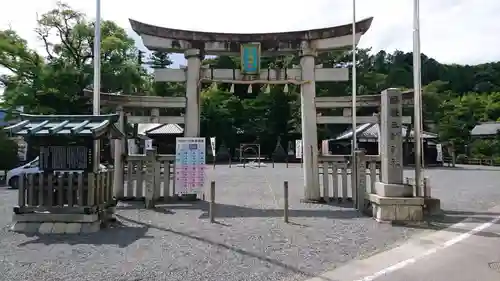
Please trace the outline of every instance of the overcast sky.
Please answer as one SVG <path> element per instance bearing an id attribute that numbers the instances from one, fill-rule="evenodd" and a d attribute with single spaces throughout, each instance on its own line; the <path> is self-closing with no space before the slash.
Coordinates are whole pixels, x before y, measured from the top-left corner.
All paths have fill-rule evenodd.
<path id="1" fill-rule="evenodd" d="M 102 0 L 102 18 L 115 21 L 130 32 L 129 17 L 143 22 L 166 27 L 207 31 L 230 32 L 268 32 L 319 28 L 348 23 L 352 20 L 352 0 L 255 0 L 247 1 L 225 0 Z M 500 0 L 421 0 L 421 47 L 423 52 L 443 63 L 454 63 L 473 64 L 500 60 L 500 22 L 494 19 L 500 14 Z M 374 21 L 370 30 L 362 40 L 361 47 L 372 47 L 376 51 L 383 49 L 390 52 L 395 50 L 412 51 L 412 0 L 357 0 L 357 19 L 374 16 Z M 29 42 L 30 46 L 42 51 L 40 42 L 38 42 L 33 31 L 36 24 L 36 15 L 44 13 L 55 5 L 56 0 L 6 0 L 0 11 L 0 28 L 4 29 L 10 26 Z M 95 15 L 95 0 L 66 0 L 72 7 L 85 13 L 92 19 Z"/>

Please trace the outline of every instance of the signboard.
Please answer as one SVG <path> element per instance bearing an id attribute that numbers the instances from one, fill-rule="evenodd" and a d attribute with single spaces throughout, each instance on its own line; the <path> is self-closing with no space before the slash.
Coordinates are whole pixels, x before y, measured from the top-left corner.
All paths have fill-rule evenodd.
<path id="1" fill-rule="evenodd" d="M 437 152 L 436 159 L 437 162 L 443 162 L 443 157 L 442 144 L 436 144 L 436 148 Z"/>
<path id="2" fill-rule="evenodd" d="M 145 142 L 145 150 L 149 150 L 153 149 L 153 140 L 151 139 L 146 139 Z"/>
<path id="3" fill-rule="evenodd" d="M 294 155 L 293 144 L 290 140 L 288 143 L 288 154 L 289 156 L 293 156 Z"/>
<path id="4" fill-rule="evenodd" d="M 323 140 L 322 142 L 322 146 L 321 151 L 323 156 L 325 156 L 330 154 L 329 151 L 329 144 L 328 140 Z"/>
<path id="5" fill-rule="evenodd" d="M 210 137 L 210 145 L 212 153 L 212 157 L 213 155 L 215 158 L 216 154 L 216 138 L 214 137 Z"/>
<path id="6" fill-rule="evenodd" d="M 241 72 L 246 75 L 260 75 L 260 60 L 261 48 L 260 43 L 247 43 L 245 44 L 241 44 L 240 48 L 241 56 Z"/>
<path id="7" fill-rule="evenodd" d="M 302 141 L 301 139 L 297 139 L 295 142 L 295 157 L 299 159 L 303 158 L 302 157 Z"/>
<path id="8" fill-rule="evenodd" d="M 133 154 L 137 154 L 137 146 L 135 142 L 135 139 L 128 139 L 127 142 L 128 149 L 128 153 L 129 155 Z"/>
<path id="9" fill-rule="evenodd" d="M 180 138 L 176 138 L 175 183 L 176 189 L 180 194 L 194 194 L 203 191 L 203 187 L 205 182 L 205 167 L 206 147 L 205 138 L 198 138 L 182 137 Z"/>
<path id="10" fill-rule="evenodd" d="M 92 160 L 92 149 L 84 146 L 40 146 L 39 163 L 39 167 L 41 171 L 68 170 L 79 170 L 90 171 L 93 169 Z"/>

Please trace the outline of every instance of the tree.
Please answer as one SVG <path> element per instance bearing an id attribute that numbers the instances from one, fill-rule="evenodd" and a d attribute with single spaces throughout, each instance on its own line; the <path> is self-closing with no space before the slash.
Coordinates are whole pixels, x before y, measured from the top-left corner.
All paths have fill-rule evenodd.
<path id="1" fill-rule="evenodd" d="M 2 171 L 11 169 L 17 167 L 19 163 L 18 150 L 18 146 L 16 142 L 8 138 L 7 134 L 2 130 L 0 130 L 0 155 L 2 155 L 2 161 L 0 161 L 0 170 Z"/>
<path id="2" fill-rule="evenodd" d="M 24 106 L 25 111 L 32 113 L 51 114 L 73 114 L 90 113 L 89 101 L 83 94 L 83 89 L 91 87 L 93 79 L 94 23 L 86 20 L 85 15 L 73 9 L 64 3 L 58 2 L 55 8 L 40 16 L 36 30 L 39 39 L 43 42 L 45 53 L 45 58 L 28 48 L 25 41 L 12 30 L 0 31 L 0 65 L 10 70 L 12 74 L 3 76 L 1 81 L 6 87 L 4 95 L 4 107 L 11 110 L 19 106 Z M 135 93 L 147 83 L 147 72 L 137 64 L 137 53 L 132 39 L 128 37 L 124 29 L 109 21 L 102 21 L 101 26 L 102 41 L 101 46 L 101 92 L 116 92 Z"/>

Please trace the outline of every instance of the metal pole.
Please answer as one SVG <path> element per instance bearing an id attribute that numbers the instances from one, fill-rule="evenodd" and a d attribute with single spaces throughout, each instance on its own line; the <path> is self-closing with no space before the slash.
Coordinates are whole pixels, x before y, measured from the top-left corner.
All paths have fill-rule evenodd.
<path id="1" fill-rule="evenodd" d="M 93 102 L 93 115 L 100 115 L 100 100 L 101 78 L 101 65 L 100 61 L 101 43 L 101 32 L 100 28 L 101 20 L 101 5 L 100 0 L 96 0 L 96 18 L 95 23 L 94 46 L 94 55 L 93 59 L 94 67 L 94 71 Z M 99 169 L 100 161 L 100 141 L 95 139 L 94 144 L 94 170 L 96 173 Z"/>
<path id="2" fill-rule="evenodd" d="M 289 198 L 288 189 L 288 181 L 284 181 L 284 214 L 283 212 L 284 218 L 284 222 L 287 223 L 289 222 L 289 205 L 288 196 Z"/>
<path id="3" fill-rule="evenodd" d="M 357 165 L 356 160 L 357 140 L 357 89 L 357 80 L 356 49 L 356 10 L 356 1 L 352 0 L 352 64 L 352 108 L 351 112 L 352 118 L 352 134 L 351 157 L 351 182 L 353 193 L 355 193 L 357 189 Z M 357 197 L 353 194 L 354 201 Z"/>
<path id="4" fill-rule="evenodd" d="M 352 155 L 354 159 L 354 152 L 357 148 L 357 138 L 356 134 L 357 122 L 357 111 L 356 113 L 357 105 L 356 103 L 357 99 L 357 83 L 356 78 L 357 74 L 356 57 L 356 43 L 357 45 L 356 38 L 356 1 L 354 0 L 352 2 L 353 7 L 352 36 L 352 129 L 353 133 L 352 138 Z"/>
<path id="5" fill-rule="evenodd" d="M 212 181 L 211 184 L 210 188 L 210 192 L 209 211 L 209 218 L 211 223 L 215 223 L 215 185 L 215 181 Z"/>
<path id="6" fill-rule="evenodd" d="M 421 172 L 422 166 L 422 144 L 421 140 L 422 120 L 422 106 L 421 83 L 421 63 L 420 40 L 420 35 L 419 28 L 420 30 L 419 11 L 419 0 L 414 0 L 413 15 L 413 65 L 414 87 L 414 128 L 415 132 L 414 136 L 415 150 L 415 180 L 416 196 L 420 196 L 420 187 L 422 182 L 421 178 L 422 176 Z"/>

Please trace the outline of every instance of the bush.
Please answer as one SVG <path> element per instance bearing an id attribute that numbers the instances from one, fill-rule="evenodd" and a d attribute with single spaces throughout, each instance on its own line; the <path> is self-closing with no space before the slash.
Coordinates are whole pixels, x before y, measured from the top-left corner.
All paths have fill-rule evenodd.
<path id="1" fill-rule="evenodd" d="M 456 163 L 461 164 L 463 164 L 467 162 L 468 156 L 464 154 L 459 154 L 456 158 Z"/>
<path id="2" fill-rule="evenodd" d="M 19 164 L 18 150 L 18 146 L 16 142 L 8 138 L 7 134 L 0 127 L 0 154 L 2 158 L 0 162 L 0 170 L 9 170 L 18 166 Z"/>

